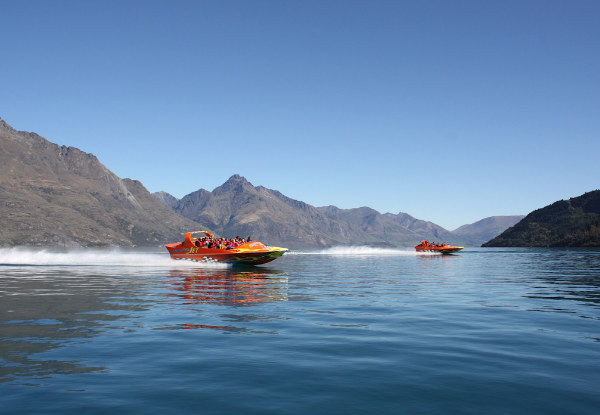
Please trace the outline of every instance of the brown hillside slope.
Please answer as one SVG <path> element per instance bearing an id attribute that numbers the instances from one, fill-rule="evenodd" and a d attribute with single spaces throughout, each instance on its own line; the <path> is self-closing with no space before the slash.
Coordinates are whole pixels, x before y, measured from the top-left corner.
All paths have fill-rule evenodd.
<path id="1" fill-rule="evenodd" d="M 157 245 L 169 241 L 180 239 L 183 231 L 197 227 L 193 222 L 178 215 L 163 205 L 147 191 L 140 182 L 119 178 L 98 161 L 95 156 L 73 147 L 59 146 L 34 133 L 16 131 L 0 118 L 0 245 L 87 246 L 111 246 Z"/>

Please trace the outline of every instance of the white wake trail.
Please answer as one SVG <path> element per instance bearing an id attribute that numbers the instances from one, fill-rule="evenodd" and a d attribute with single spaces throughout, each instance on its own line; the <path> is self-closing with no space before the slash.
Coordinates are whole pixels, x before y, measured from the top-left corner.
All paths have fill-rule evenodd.
<path id="1" fill-rule="evenodd" d="M 137 252 L 115 249 L 109 250 L 85 249 L 62 252 L 55 252 L 43 249 L 20 247 L 0 248 L 0 265 L 13 265 L 78 266 L 117 266 L 140 267 L 195 267 L 228 268 L 229 264 L 202 263 L 193 261 L 171 259 L 168 253 L 152 252 Z"/>
<path id="2" fill-rule="evenodd" d="M 401 249 L 397 248 L 386 248 L 366 246 L 337 246 L 332 248 L 316 251 L 291 251 L 286 255 L 319 255 L 342 256 L 409 256 L 432 255 L 438 255 L 438 253 L 430 252 L 417 252 L 412 248 Z"/>

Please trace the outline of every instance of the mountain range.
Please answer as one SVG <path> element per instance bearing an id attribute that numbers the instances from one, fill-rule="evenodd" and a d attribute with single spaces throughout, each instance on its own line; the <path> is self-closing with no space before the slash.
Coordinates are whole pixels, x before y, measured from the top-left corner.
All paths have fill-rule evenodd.
<path id="1" fill-rule="evenodd" d="M 239 175 L 233 175 L 224 184 L 211 191 L 201 189 L 178 199 L 163 191 L 153 194 L 157 199 L 180 214 L 221 235 L 251 236 L 255 239 L 268 240 L 270 244 L 283 245 L 293 248 L 364 244 L 382 246 L 410 246 L 422 239 L 472 245 L 479 245 L 520 220 L 523 216 L 493 217 L 459 228 L 458 233 L 449 231 L 431 222 L 417 219 L 406 213 L 381 213 L 369 207 L 342 209 L 333 206 L 317 207 L 290 198 L 277 191 L 260 186 L 256 187 Z"/>
<path id="2" fill-rule="evenodd" d="M 0 246 L 26 245 L 49 246 L 154 246 L 180 239 L 184 231 L 206 229 L 223 236 L 250 236 L 270 244 L 294 248 L 325 247 L 344 244 L 364 244 L 384 246 L 410 246 L 423 239 L 470 245 L 479 245 L 520 220 L 520 216 L 487 218 L 451 232 L 431 222 L 417 219 L 405 213 L 380 213 L 369 207 L 342 209 L 333 206 L 315 207 L 261 186 L 256 187 L 239 175 L 234 175 L 222 185 L 211 191 L 201 189 L 178 199 L 165 192 L 150 194 L 138 180 L 121 179 L 109 170 L 93 155 L 72 147 L 57 145 L 34 133 L 17 131 L 0 118 Z"/>

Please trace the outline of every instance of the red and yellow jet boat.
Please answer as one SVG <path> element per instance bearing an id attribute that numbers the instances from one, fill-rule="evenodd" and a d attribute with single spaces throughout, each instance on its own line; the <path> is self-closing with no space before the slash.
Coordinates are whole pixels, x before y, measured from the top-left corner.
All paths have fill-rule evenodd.
<path id="1" fill-rule="evenodd" d="M 459 247 L 448 245 L 444 243 L 440 244 L 430 243 L 427 241 L 423 240 L 420 244 L 415 246 L 416 252 L 437 252 L 443 254 L 450 254 L 458 251 L 463 249 L 465 247 Z"/>
<path id="2" fill-rule="evenodd" d="M 258 241 L 239 241 L 236 244 L 230 243 L 222 238 L 215 239 L 211 233 L 207 231 L 197 231 L 184 233 L 184 241 L 180 243 L 173 243 L 165 245 L 172 259 L 187 259 L 204 262 L 217 262 L 254 265 L 267 263 L 276 259 L 283 255 L 287 250 L 286 248 L 266 246 Z M 194 237 L 195 234 L 204 234 L 206 237 Z"/>

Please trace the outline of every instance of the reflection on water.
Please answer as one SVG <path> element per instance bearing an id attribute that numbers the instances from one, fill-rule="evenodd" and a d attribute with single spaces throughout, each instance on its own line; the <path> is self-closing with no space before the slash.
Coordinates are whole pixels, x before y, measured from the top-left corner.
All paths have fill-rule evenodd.
<path id="1" fill-rule="evenodd" d="M 202 268 L 192 269 L 173 269 L 168 276 L 169 287 L 167 297 L 179 299 L 177 303 L 187 306 L 199 304 L 207 304 L 220 306 L 241 307 L 253 306 L 269 302 L 287 300 L 287 277 L 285 273 L 273 269 L 254 267 L 243 267 L 225 270 L 218 270 Z M 260 332 L 235 325 L 221 325 L 186 322 L 175 325 L 161 326 L 156 330 L 199 329 L 213 329 L 234 332 Z M 220 319 L 231 322 L 240 322 L 240 316 L 223 314 Z M 194 310 L 199 312 L 193 315 L 194 320 L 205 318 L 209 319 L 215 316 L 207 315 L 201 310 Z M 248 320 L 262 317 L 243 315 L 241 320 Z"/>
<path id="2" fill-rule="evenodd" d="M 233 306 L 245 306 L 272 301 L 284 301 L 287 297 L 286 286 L 287 278 L 283 272 L 267 269 L 262 269 L 257 267 L 238 270 L 226 270 L 196 269 L 188 270 L 176 269 L 171 271 L 169 275 L 171 279 L 171 295 L 183 299 L 186 304 L 203 303 L 209 303 Z"/>

